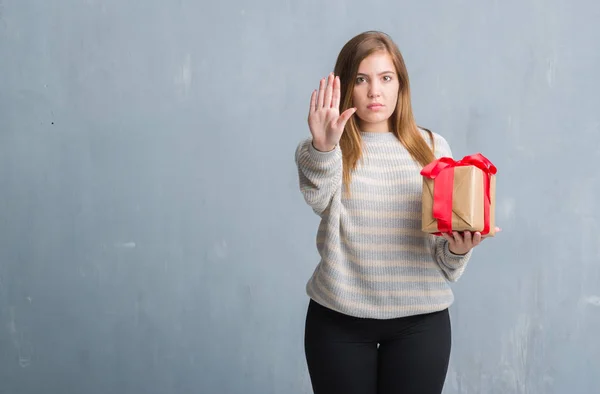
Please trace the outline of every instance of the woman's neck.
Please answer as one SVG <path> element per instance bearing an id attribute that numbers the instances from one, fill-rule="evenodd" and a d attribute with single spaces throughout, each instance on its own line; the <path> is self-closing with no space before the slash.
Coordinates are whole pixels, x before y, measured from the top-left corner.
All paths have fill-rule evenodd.
<path id="1" fill-rule="evenodd" d="M 389 122 L 383 122 L 376 124 L 367 124 L 360 122 L 359 124 L 359 128 L 361 132 L 380 133 L 385 133 L 390 132 Z"/>

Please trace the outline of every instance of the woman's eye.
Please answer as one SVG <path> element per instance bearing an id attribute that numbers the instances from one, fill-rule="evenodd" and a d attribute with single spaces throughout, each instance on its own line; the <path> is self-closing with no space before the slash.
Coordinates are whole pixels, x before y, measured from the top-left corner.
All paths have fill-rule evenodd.
<path id="1" fill-rule="evenodd" d="M 362 77 L 357 77 L 356 81 L 357 83 L 361 83 L 365 81 L 366 80 Z"/>
<path id="2" fill-rule="evenodd" d="M 391 79 L 391 76 L 384 76 L 384 80 L 389 81 L 391 81 L 392 77 Z"/>

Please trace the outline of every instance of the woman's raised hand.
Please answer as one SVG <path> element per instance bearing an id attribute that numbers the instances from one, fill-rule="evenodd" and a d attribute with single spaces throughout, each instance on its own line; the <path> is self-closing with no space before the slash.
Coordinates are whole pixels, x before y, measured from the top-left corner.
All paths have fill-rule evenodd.
<path id="1" fill-rule="evenodd" d="M 352 115 L 356 112 L 356 108 L 349 108 L 340 115 L 339 111 L 341 91 L 340 86 L 340 79 L 331 72 L 327 78 L 321 79 L 318 92 L 314 90 L 311 96 L 308 123 L 313 139 L 312 143 L 315 148 L 320 151 L 332 151 L 338 143 L 344 131 L 345 125 Z"/>

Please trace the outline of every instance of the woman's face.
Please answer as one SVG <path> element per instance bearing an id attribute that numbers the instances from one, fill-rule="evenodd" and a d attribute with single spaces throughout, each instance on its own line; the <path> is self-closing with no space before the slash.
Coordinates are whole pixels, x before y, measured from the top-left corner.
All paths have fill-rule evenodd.
<path id="1" fill-rule="evenodd" d="M 353 106 L 357 108 L 356 114 L 359 119 L 358 123 L 360 131 L 381 132 L 390 132 L 388 120 L 396 108 L 398 98 L 399 82 L 398 77 L 391 57 L 387 52 L 381 51 L 372 54 L 366 58 L 360 63 L 357 76 L 353 90 Z"/>

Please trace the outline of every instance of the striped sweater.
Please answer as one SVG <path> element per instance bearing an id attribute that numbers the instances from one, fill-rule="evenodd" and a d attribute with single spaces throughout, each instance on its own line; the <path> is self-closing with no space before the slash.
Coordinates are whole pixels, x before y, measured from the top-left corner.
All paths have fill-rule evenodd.
<path id="1" fill-rule="evenodd" d="M 412 159 L 408 152 L 392 133 L 362 132 L 363 157 L 352 174 L 349 196 L 342 192 L 342 155 L 339 145 L 331 152 L 320 152 L 314 148 L 310 139 L 300 142 L 295 153 L 300 189 L 306 202 L 321 218 L 316 241 L 320 260 L 306 286 L 307 295 L 324 306 L 348 315 L 365 318 L 388 319 L 443 310 L 452 304 L 454 296 L 449 285 L 461 276 L 473 251 L 461 256 L 450 253 L 446 239 L 421 232 L 421 201 L 422 185 L 421 166 Z M 438 134 L 434 132 L 435 157 L 452 156 L 448 142 Z"/>

